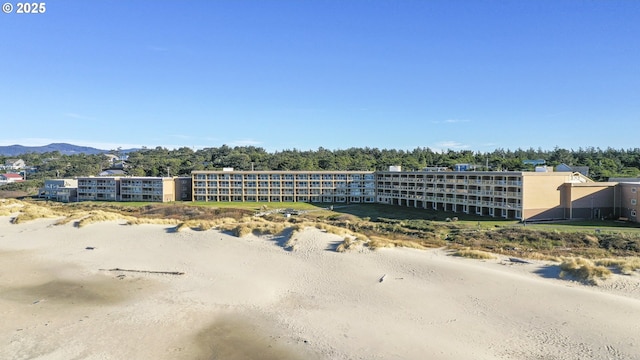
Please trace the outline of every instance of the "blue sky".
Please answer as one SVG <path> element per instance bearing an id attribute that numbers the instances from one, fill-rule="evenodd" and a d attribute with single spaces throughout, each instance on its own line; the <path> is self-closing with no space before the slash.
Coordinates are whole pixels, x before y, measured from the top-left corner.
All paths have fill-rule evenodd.
<path id="1" fill-rule="evenodd" d="M 510 1 L 284 1 L 151 1 L 61 0 L 47 1 L 45 14 L 0 14 L 0 145 L 43 145 L 56 141 L 109 149 L 146 146 L 201 147 L 255 145 L 267 150 L 366 147 L 405 149 L 417 148 L 489 151 L 494 149 L 606 147 L 639 148 L 640 119 L 640 1 L 564 1 L 560 0 Z"/>

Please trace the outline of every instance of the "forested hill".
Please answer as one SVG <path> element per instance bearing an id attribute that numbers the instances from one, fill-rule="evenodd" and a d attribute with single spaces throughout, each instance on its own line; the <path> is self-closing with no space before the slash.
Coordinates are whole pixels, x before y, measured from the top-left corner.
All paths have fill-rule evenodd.
<path id="1" fill-rule="evenodd" d="M 66 143 L 51 143 L 51 144 L 40 146 L 30 146 L 16 145 L 0 146 L 0 156 L 10 156 L 15 157 L 30 153 L 46 153 L 57 152 L 63 155 L 70 155 L 83 154 L 90 155 L 107 153 L 113 150 L 105 150 L 92 147 L 75 145 Z M 126 153 L 140 149 L 119 149 L 118 151 L 122 153 Z"/>
<path id="2" fill-rule="evenodd" d="M 18 156 L 29 153 L 37 153 L 58 152 L 65 155 L 84 154 L 93 154 L 106 153 L 107 151 L 91 147 L 81 146 L 64 143 L 53 143 L 48 145 L 38 146 L 28 146 L 18 145 L 0 146 L 0 155 L 5 156 Z"/>
<path id="3" fill-rule="evenodd" d="M 194 170 L 219 170 L 226 166 L 239 170 L 387 170 L 390 165 L 401 165 L 404 170 L 419 170 L 429 166 L 443 166 L 451 168 L 456 164 L 468 164 L 477 165 L 476 169 L 497 171 L 506 170 L 533 170 L 533 165 L 527 165 L 522 161 L 542 159 L 550 166 L 556 166 L 562 163 L 572 166 L 588 166 L 590 170 L 590 177 L 596 180 L 604 180 L 616 176 L 640 176 L 640 148 L 630 149 L 612 149 L 588 148 L 573 150 L 558 148 L 551 150 L 534 149 L 522 150 L 509 150 L 499 149 L 489 152 L 476 152 L 468 150 L 435 152 L 428 148 L 417 148 L 409 151 L 389 149 L 367 148 L 352 148 L 341 150 L 330 150 L 322 148 L 307 151 L 295 150 L 278 151 L 270 153 L 261 148 L 252 146 L 235 147 L 223 146 L 194 150 L 187 147 L 171 150 L 161 147 L 132 151 L 128 155 L 125 169 L 128 175 L 141 176 L 189 175 Z M 61 177 L 96 175 L 100 170 L 108 168 L 110 164 L 104 155 L 65 155 L 58 152 L 39 154 L 26 154 L 21 156 L 29 166 L 38 166 L 38 177 L 53 177 L 57 175 Z M 0 157 L 0 161 L 4 161 L 7 157 Z"/>

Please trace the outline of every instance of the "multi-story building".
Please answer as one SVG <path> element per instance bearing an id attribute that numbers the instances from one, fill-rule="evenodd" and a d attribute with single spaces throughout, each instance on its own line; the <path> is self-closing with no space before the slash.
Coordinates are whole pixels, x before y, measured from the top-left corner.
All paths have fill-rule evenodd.
<path id="1" fill-rule="evenodd" d="M 620 209 L 620 216 L 634 222 L 640 222 L 640 178 L 614 178 L 608 180 L 617 182 L 619 188 L 616 199 Z"/>
<path id="2" fill-rule="evenodd" d="M 380 203 L 458 213 L 528 221 L 558 219 L 579 219 L 624 218 L 637 223 L 640 179 L 612 179 L 608 182 L 594 182 L 580 173 L 544 171 L 536 172 L 419 171 L 401 171 L 398 166 L 389 171 L 370 172 L 362 171 L 193 171 L 191 177 L 82 177 L 77 179 L 77 201 L 138 201 L 161 202 L 180 200 L 186 201 L 223 202 L 311 202 L 334 203 Z M 69 201 L 73 195 L 71 191 L 67 196 L 61 189 L 75 189 L 72 185 L 57 184 L 58 192 L 54 191 L 53 181 L 47 196 L 62 201 Z"/>
<path id="3" fill-rule="evenodd" d="M 79 177 L 77 180 L 77 201 L 135 201 L 166 202 L 175 200 L 175 189 L 174 178 L 166 177 Z"/>
<path id="4" fill-rule="evenodd" d="M 469 171 L 423 172 L 388 171 L 376 173 L 377 202 L 381 203 L 468 214 L 526 220 L 531 219 L 564 218 L 560 188 L 564 183 L 587 183 L 593 181 L 577 173 L 531 172 L 481 172 Z"/>
<path id="5" fill-rule="evenodd" d="M 631 221 L 638 222 L 640 218 L 638 214 L 640 200 L 640 196 L 638 194 L 640 191 L 640 182 L 636 183 L 620 183 L 620 200 L 621 216 L 626 218 Z"/>
<path id="6" fill-rule="evenodd" d="M 620 185 L 615 182 L 599 182 L 573 183 L 567 182 L 561 186 L 560 191 L 562 198 L 561 206 L 564 210 L 564 217 L 558 218 L 571 219 L 591 219 L 614 218 L 620 216 L 619 201 L 616 201 L 616 194 Z"/>
<path id="7" fill-rule="evenodd" d="M 77 191 L 78 183 L 77 179 L 47 179 L 44 183 L 44 187 L 40 190 L 41 197 L 49 200 L 53 200 L 63 202 L 69 202 L 76 201 L 77 197 Z"/>
<path id="8" fill-rule="evenodd" d="M 192 177 L 190 176 L 188 177 L 178 177 L 174 178 L 175 180 L 175 201 L 192 201 Z"/>
<path id="9" fill-rule="evenodd" d="M 77 180 L 77 201 L 132 201 L 167 202 L 176 200 L 176 179 L 169 177 L 79 177 Z M 187 197 L 184 193 L 182 197 Z M 190 192 L 188 198 L 190 201 Z"/>
<path id="10" fill-rule="evenodd" d="M 252 202 L 314 202 L 337 203 L 375 203 L 375 173 L 366 171 L 231 171 L 192 171 L 193 182 L 192 187 L 193 201 L 229 201 Z"/>
<path id="11" fill-rule="evenodd" d="M 134 201 L 167 202 L 175 200 L 175 186 L 174 179 L 169 177 L 119 177 L 120 201 Z"/>
<path id="12" fill-rule="evenodd" d="M 119 184 L 120 178 L 116 177 L 78 177 L 77 196 L 78 201 L 115 201 L 119 200 Z"/>

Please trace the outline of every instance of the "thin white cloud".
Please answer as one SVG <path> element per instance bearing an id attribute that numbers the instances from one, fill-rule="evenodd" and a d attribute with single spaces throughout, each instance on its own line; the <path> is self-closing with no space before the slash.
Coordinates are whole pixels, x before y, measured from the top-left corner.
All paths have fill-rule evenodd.
<path id="1" fill-rule="evenodd" d="M 168 136 L 180 139 L 194 139 L 194 137 L 188 135 L 178 134 L 171 134 Z"/>
<path id="2" fill-rule="evenodd" d="M 461 143 L 456 141 L 441 141 L 430 147 L 433 151 L 440 152 L 448 150 L 460 150 L 469 149 L 471 145 Z"/>
<path id="3" fill-rule="evenodd" d="M 459 142 L 453 141 L 443 141 L 436 144 L 441 147 L 460 148 L 465 148 L 469 146 Z"/>
<path id="4" fill-rule="evenodd" d="M 239 139 L 241 140 L 236 140 L 231 142 L 229 145 L 232 146 L 241 146 L 239 147 L 246 146 L 257 146 L 263 143 L 261 142 L 256 140 L 250 139 Z"/>
<path id="5" fill-rule="evenodd" d="M 469 120 L 463 119 L 448 119 L 443 122 L 445 123 L 464 123 L 469 122 Z"/>

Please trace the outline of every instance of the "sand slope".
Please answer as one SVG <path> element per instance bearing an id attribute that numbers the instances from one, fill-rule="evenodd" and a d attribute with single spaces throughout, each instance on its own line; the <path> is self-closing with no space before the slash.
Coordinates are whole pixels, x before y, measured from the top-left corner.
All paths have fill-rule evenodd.
<path id="1" fill-rule="evenodd" d="M 557 269 L 545 263 L 515 264 L 499 261 L 481 261 L 450 257 L 442 250 L 387 249 L 341 253 L 333 251 L 341 238 L 310 228 L 302 233 L 292 252 L 282 247 L 286 239 L 249 236 L 240 239 L 217 231 L 193 231 L 173 232 L 170 227 L 154 225 L 127 226 L 115 222 L 99 223 L 76 229 L 72 224 L 54 227 L 52 219 L 12 225 L 9 216 L 0 218 L 0 358 L 17 359 L 640 359 L 640 282 L 637 276 L 618 276 L 599 288 L 556 279 Z M 185 273 L 180 275 L 107 271 L 114 268 Z"/>

